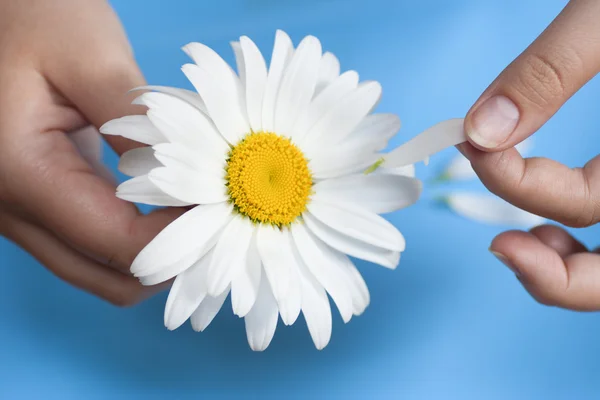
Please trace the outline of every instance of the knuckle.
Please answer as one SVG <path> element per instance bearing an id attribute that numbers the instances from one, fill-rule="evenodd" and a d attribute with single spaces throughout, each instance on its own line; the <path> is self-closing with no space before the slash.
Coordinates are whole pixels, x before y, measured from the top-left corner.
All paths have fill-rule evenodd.
<path id="1" fill-rule="evenodd" d="M 566 78 L 573 67 L 574 61 L 568 61 L 569 57 L 554 55 L 551 57 L 543 54 L 535 53 L 531 53 L 524 56 L 521 70 L 518 77 L 518 81 L 517 89 L 526 100 L 540 107 L 544 107 L 551 104 L 554 104 L 565 96 L 566 92 Z"/>

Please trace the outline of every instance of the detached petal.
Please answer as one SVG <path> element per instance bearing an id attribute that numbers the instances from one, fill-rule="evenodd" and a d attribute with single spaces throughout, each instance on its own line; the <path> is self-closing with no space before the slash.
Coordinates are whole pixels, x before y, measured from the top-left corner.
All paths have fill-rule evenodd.
<path id="1" fill-rule="evenodd" d="M 464 142 L 467 140 L 464 132 L 463 119 L 452 119 L 437 124 L 421 133 L 409 141 L 393 150 L 384 157 L 385 161 L 383 165 L 387 168 L 400 167 L 415 163 L 426 159 L 430 156 L 444 149 Z"/>
<path id="2" fill-rule="evenodd" d="M 463 193 L 451 193 L 444 198 L 450 208 L 458 214 L 467 218 L 483 223 L 514 226 L 531 227 L 543 224 L 546 219 L 518 208 L 500 198 L 487 194 Z"/>

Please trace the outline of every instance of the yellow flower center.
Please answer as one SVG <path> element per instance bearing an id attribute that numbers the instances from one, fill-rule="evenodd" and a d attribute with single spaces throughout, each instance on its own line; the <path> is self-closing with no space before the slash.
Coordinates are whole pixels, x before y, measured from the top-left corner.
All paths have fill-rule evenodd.
<path id="1" fill-rule="evenodd" d="M 273 133 L 263 132 L 249 133 L 230 151 L 226 169 L 226 178 L 229 196 L 236 210 L 241 214 L 246 216 L 255 222 L 275 225 L 280 227 L 291 224 L 305 211 L 311 192 L 312 180 L 307 161 L 303 154 L 289 139 Z"/>

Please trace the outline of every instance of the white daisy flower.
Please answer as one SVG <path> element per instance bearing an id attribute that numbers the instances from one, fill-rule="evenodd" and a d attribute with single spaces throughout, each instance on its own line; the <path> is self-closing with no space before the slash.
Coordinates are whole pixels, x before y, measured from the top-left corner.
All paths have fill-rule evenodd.
<path id="1" fill-rule="evenodd" d="M 347 255 L 395 269 L 406 240 L 393 225 L 377 214 L 392 212 L 415 203 L 422 191 L 410 162 L 394 159 L 395 169 L 366 174 L 365 169 L 375 170 L 382 162 L 380 152 L 401 126 L 398 117 L 390 114 L 372 114 L 382 94 L 379 82 L 360 82 L 356 71 L 340 73 L 339 62 L 332 53 L 323 54 L 318 38 L 306 36 L 295 50 L 288 35 L 278 30 L 269 68 L 256 45 L 247 36 L 232 44 L 239 74 L 211 49 L 197 42 L 183 48 L 195 62 L 181 68 L 198 93 L 172 88 L 152 86 L 134 102 L 148 107 L 147 115 L 123 117 L 103 125 L 103 134 L 118 135 L 152 146 L 127 152 L 121 159 L 119 170 L 134 177 L 118 187 L 117 196 L 128 201 L 163 206 L 194 206 L 166 228 L 136 257 L 130 270 L 144 285 L 154 285 L 175 278 L 165 308 L 165 324 L 169 330 L 179 327 L 189 318 L 195 331 L 202 331 L 209 325 L 230 293 L 234 314 L 244 317 L 248 341 L 252 350 L 264 350 L 272 340 L 279 316 L 287 326 L 294 323 L 302 311 L 315 346 L 322 350 L 330 341 L 332 322 L 329 293 L 345 322 L 365 311 L 370 299 L 366 283 Z"/>

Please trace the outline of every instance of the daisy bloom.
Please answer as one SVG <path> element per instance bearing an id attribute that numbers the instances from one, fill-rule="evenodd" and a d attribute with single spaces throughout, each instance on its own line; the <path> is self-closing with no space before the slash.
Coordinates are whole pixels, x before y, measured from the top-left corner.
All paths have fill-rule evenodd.
<path id="1" fill-rule="evenodd" d="M 348 255 L 395 269 L 406 240 L 392 224 L 377 214 L 388 213 L 413 204 L 421 193 L 421 182 L 414 178 L 411 157 L 394 156 L 384 160 L 380 152 L 401 126 L 395 114 L 372 114 L 381 96 L 381 84 L 373 81 L 360 82 L 356 71 L 341 72 L 338 60 L 332 53 L 323 53 L 319 39 L 307 35 L 295 49 L 288 35 L 278 30 L 269 66 L 255 44 L 246 36 L 233 44 L 238 74 L 218 54 L 203 44 L 193 42 L 183 48 L 195 63 L 181 67 L 197 92 L 151 85 L 134 103 L 148 107 L 146 115 L 128 116 L 108 122 L 100 129 L 104 134 L 119 135 L 149 145 L 123 154 L 119 170 L 134 177 L 117 187 L 117 196 L 130 202 L 191 208 L 168 226 L 138 254 L 130 270 L 145 285 L 154 285 L 175 278 L 166 304 L 164 321 L 167 329 L 176 329 L 189 319 L 196 332 L 206 329 L 230 294 L 234 314 L 244 318 L 248 342 L 253 350 L 264 350 L 271 342 L 280 315 L 284 324 L 292 325 L 302 312 L 315 346 L 320 350 L 329 343 L 332 327 L 331 297 L 345 322 L 362 313 L 369 304 L 369 290 Z M 385 169 L 387 161 L 397 169 Z"/>

